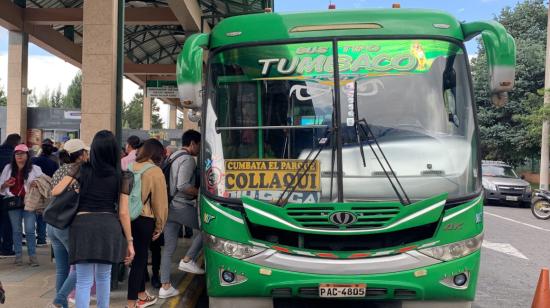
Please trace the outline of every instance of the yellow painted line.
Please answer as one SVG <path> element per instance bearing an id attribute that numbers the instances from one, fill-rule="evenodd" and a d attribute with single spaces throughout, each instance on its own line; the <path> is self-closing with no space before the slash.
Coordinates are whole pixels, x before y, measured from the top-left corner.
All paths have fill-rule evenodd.
<path id="1" fill-rule="evenodd" d="M 195 274 L 189 273 L 187 273 L 185 277 L 180 283 L 177 287 L 177 289 L 179 292 L 179 296 L 176 296 L 170 299 L 165 305 L 168 308 L 176 308 L 179 304 L 183 296 L 182 296 L 192 281 L 195 276 Z M 201 255 L 197 261 L 197 264 L 202 264 L 203 260 L 203 255 Z"/>

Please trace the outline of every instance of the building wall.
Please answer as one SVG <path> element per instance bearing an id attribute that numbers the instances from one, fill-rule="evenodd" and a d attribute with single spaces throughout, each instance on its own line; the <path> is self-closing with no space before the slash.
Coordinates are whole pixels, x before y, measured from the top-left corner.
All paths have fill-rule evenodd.
<path id="1" fill-rule="evenodd" d="M 76 109 L 37 108 L 31 107 L 27 109 L 27 126 L 29 130 L 37 129 L 42 131 L 46 130 L 69 131 L 80 131 L 80 110 Z M 136 135 L 143 139 L 154 137 L 159 139 L 165 145 L 172 144 L 177 145 L 181 145 L 181 136 L 184 131 L 177 129 L 153 129 L 148 131 L 144 130 L 128 129 L 123 129 L 122 135 L 122 140 L 126 140 L 131 135 Z M 0 135 L 2 143 L 6 137 L 7 108 L 0 106 Z M 57 142 L 62 140 L 53 140 Z"/>

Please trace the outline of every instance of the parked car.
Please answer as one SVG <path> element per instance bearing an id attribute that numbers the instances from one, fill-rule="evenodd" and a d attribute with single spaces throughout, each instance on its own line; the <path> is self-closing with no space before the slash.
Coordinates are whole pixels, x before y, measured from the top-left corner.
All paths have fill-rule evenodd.
<path id="1" fill-rule="evenodd" d="M 494 203 L 501 203 L 522 205 L 530 208 L 532 193 L 531 184 L 518 176 L 510 165 L 500 161 L 488 161 L 484 160 L 482 163 L 482 183 L 484 191 L 485 204 Z"/>

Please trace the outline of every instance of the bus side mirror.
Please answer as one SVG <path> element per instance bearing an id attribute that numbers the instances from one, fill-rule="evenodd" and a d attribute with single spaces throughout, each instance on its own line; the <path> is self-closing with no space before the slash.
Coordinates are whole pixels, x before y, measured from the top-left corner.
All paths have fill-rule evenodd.
<path id="1" fill-rule="evenodd" d="M 179 96 L 184 108 L 196 109 L 200 109 L 202 102 L 202 93 L 203 57 L 203 48 L 207 46 L 210 34 L 200 33 L 198 34 L 194 34 L 187 38 L 181 51 L 178 57 L 177 66 L 176 70 Z"/>
<path id="2" fill-rule="evenodd" d="M 508 100 L 508 92 L 513 89 L 515 76 L 516 52 L 515 42 L 511 35 L 507 33 L 504 27 L 496 21 L 488 21 L 484 22 L 475 22 L 462 24 L 465 40 L 468 40 L 481 33 L 486 53 L 489 72 L 489 85 L 492 96 L 491 100 L 494 105 L 500 107 L 505 105 Z"/>

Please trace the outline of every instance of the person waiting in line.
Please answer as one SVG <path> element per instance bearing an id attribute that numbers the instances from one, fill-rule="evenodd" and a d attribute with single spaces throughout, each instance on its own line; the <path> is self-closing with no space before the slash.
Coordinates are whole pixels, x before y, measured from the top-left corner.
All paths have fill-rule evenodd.
<path id="1" fill-rule="evenodd" d="M 170 194 L 173 198 L 169 206 L 168 220 L 164 232 L 165 246 L 162 253 L 161 264 L 161 279 L 162 287 L 159 291 L 159 298 L 166 298 L 178 295 L 180 293 L 171 285 L 170 278 L 170 273 L 172 258 L 177 246 L 178 238 L 178 232 L 182 226 L 187 226 L 199 230 L 197 209 L 195 205 L 199 190 L 195 185 L 195 175 L 196 163 L 193 157 L 198 155 L 200 151 L 201 137 L 199 132 L 192 130 L 187 130 L 182 137 L 182 149 L 172 154 L 171 158 L 176 158 L 173 162 L 170 169 Z M 198 255 L 202 247 L 202 237 L 200 232 L 196 232 L 196 236 L 193 240 L 191 246 L 184 257 L 180 262 L 178 268 L 183 271 L 198 274 L 204 274 L 204 270 L 197 265 L 194 260 Z"/>
<path id="2" fill-rule="evenodd" d="M 13 248 L 13 238 L 12 229 L 9 217 L 8 211 L 6 211 L 0 200 L 0 258 L 16 256 Z M 21 138 L 19 134 L 9 134 L 4 143 L 0 147 L 0 170 L 2 170 L 11 162 L 14 150 L 17 145 L 21 143 Z"/>
<path id="3" fill-rule="evenodd" d="M 0 177 L 0 183 L 2 183 L 0 189 L 2 195 L 10 197 L 19 197 L 22 201 L 26 193 L 34 181 L 43 174 L 41 168 L 32 164 L 28 148 L 25 144 L 20 144 L 15 147 L 11 163 L 5 166 Z M 34 267 L 39 266 L 38 260 L 36 256 L 36 239 L 35 234 L 36 214 L 32 211 L 27 211 L 22 208 L 9 210 L 8 212 L 13 232 L 13 240 L 15 255 L 15 265 L 23 265 L 22 252 L 22 225 L 24 221 L 28 256 L 29 254 L 29 264 Z"/>
<path id="4" fill-rule="evenodd" d="M 126 151 L 127 155 L 121 159 L 121 167 L 122 171 L 124 171 L 128 170 L 128 165 L 136 161 L 137 154 L 137 150 L 139 149 L 141 145 L 141 141 L 139 137 L 133 135 L 129 137 L 128 138 L 126 144 Z"/>
<path id="5" fill-rule="evenodd" d="M 58 168 L 59 168 L 58 159 L 53 153 L 55 148 L 53 142 L 49 139 L 45 139 L 41 145 L 41 152 L 39 156 L 32 158 L 32 163 L 40 167 L 43 173 L 51 178 Z M 46 224 L 43 220 L 42 212 L 37 210 L 36 215 L 37 243 L 38 247 L 46 245 Z"/>
<path id="6" fill-rule="evenodd" d="M 89 161 L 82 164 L 78 171 L 74 170 L 70 175 L 64 177 L 61 181 L 52 191 L 53 196 L 61 194 L 66 187 L 76 181 L 80 184 L 78 211 L 69 229 L 69 262 L 76 265 L 76 308 L 87 308 L 90 304 L 90 293 L 94 277 L 96 282 L 97 308 L 109 308 L 111 273 L 112 265 L 124 260 L 127 265 L 133 260 L 134 252 L 128 205 L 128 191 L 122 190 L 129 185 L 123 185 L 120 167 L 120 153 L 115 136 L 109 131 L 103 130 L 95 134 L 92 142 Z M 116 204 L 118 204 L 118 218 L 117 213 Z"/>
<path id="7" fill-rule="evenodd" d="M 162 171 L 159 167 L 163 160 L 164 154 L 164 147 L 157 139 L 148 139 L 142 145 L 136 158 L 136 162 L 129 165 L 129 171 L 138 172 L 141 170 L 145 170 L 141 175 L 141 200 L 143 200 L 143 207 L 140 216 L 131 222 L 134 241 L 135 256 L 131 266 L 131 270 L 128 280 L 128 307 L 146 307 L 157 303 L 157 298 L 147 293 L 145 289 L 145 274 L 147 270 L 148 252 L 149 246 L 152 240 L 157 240 L 160 236 L 164 228 L 166 222 L 168 211 L 168 200 L 165 177 Z"/>
<path id="8" fill-rule="evenodd" d="M 75 288 L 76 282 L 76 271 L 70 271 L 69 258 L 69 228 L 63 229 L 59 229 L 51 225 L 47 225 L 47 232 L 51 240 L 53 253 L 54 254 L 56 269 L 56 295 L 54 301 L 50 304 L 49 308 L 58 307 L 68 308 L 68 303 L 67 299 L 71 291 Z M 63 178 L 70 175 L 75 170 L 79 168 L 82 163 L 88 161 L 88 153 L 89 149 L 81 139 L 72 139 L 67 141 L 60 155 L 68 158 L 67 163 L 62 165 L 54 174 L 52 180 L 52 187 L 57 186 Z M 75 180 L 67 190 L 79 190 L 79 184 Z"/>

